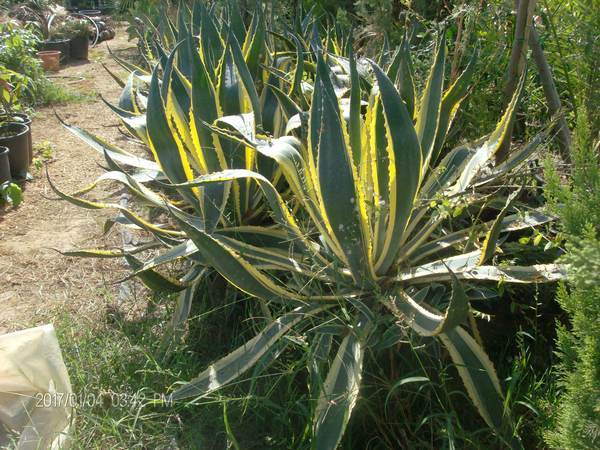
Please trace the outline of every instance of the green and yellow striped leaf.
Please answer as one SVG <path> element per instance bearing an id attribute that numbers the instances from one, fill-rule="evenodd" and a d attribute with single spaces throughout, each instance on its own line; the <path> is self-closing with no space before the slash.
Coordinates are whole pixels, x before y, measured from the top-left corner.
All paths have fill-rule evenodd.
<path id="1" fill-rule="evenodd" d="M 177 400 L 192 397 L 203 397 L 221 388 L 237 378 L 254 365 L 284 336 L 295 326 L 304 320 L 311 318 L 328 309 L 330 305 L 320 305 L 318 306 L 301 306 L 275 320 L 252 339 L 223 358 L 213 364 L 195 378 L 172 394 L 172 399 Z"/>

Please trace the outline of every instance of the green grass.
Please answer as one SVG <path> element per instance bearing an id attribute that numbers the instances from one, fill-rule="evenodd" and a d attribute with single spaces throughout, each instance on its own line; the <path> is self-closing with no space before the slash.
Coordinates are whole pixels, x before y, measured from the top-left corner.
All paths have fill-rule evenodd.
<path id="1" fill-rule="evenodd" d="M 60 105 L 70 103 L 90 102 L 96 100 L 97 97 L 95 93 L 83 93 L 64 86 L 47 79 L 43 79 L 38 82 L 36 87 L 35 98 L 36 105 L 39 106 Z"/>
<path id="2" fill-rule="evenodd" d="M 304 425 L 308 412 L 306 395 L 297 391 L 296 375 L 302 377 L 304 359 L 298 362 L 295 352 L 284 356 L 265 374 L 256 371 L 247 375 L 259 379 L 258 383 L 247 380 L 206 399 L 169 406 L 160 403 L 160 396 L 178 382 L 191 379 L 219 356 L 223 356 L 249 338 L 264 321 L 253 311 L 256 301 L 227 293 L 227 302 L 222 303 L 216 294 L 223 286 L 211 284 L 206 286 L 201 297 L 196 299 L 185 339 L 178 342 L 168 338 L 167 324 L 176 298 L 151 298 L 141 318 L 130 320 L 110 306 L 96 319 L 63 315 L 55 324 L 75 395 L 82 404 L 76 410 L 76 420 L 73 436 L 75 449 L 101 449 L 174 448 L 174 442 L 180 448 L 230 448 L 231 442 L 237 440 L 243 449 L 284 448 L 295 441 L 302 441 L 305 434 Z"/>
<path id="3" fill-rule="evenodd" d="M 166 310 L 152 299 L 143 317 L 134 321 L 128 320 L 115 310 L 108 308 L 99 319 L 89 320 L 82 318 L 73 319 L 68 317 L 61 318 L 56 325 L 65 361 L 69 371 L 74 392 L 77 396 L 79 405 L 76 411 L 76 423 L 74 433 L 74 448 L 85 449 L 166 448 L 182 431 L 179 409 L 152 404 L 182 374 L 192 373 L 195 365 L 182 348 L 176 347 L 167 353 L 163 345 L 162 323 L 169 318 Z"/>
<path id="4" fill-rule="evenodd" d="M 241 381 L 207 398 L 169 406 L 153 402 L 179 382 L 188 380 L 251 337 L 264 323 L 257 301 L 225 290 L 222 280 L 209 278 L 195 300 L 185 337 L 177 342 L 168 338 L 167 324 L 177 298 L 141 298 L 146 306 L 140 317 L 133 319 L 124 317 L 122 310 L 109 306 L 93 319 L 63 316 L 56 326 L 74 392 L 84 404 L 77 409 L 73 449 L 199 448 L 216 449 L 310 449 L 310 427 L 307 423 L 314 403 L 306 387 L 308 348 L 299 336 L 288 340 L 284 351 L 273 365 L 248 372 Z M 400 345 L 374 351 L 366 357 L 365 378 L 358 405 L 341 448 L 345 449 L 364 448 L 499 448 L 496 439 L 473 410 L 455 370 L 437 344 L 425 344 L 421 338 L 405 335 Z M 510 404 L 520 412 L 522 429 L 529 431 L 536 416 L 545 414 L 537 399 L 545 397 L 545 380 L 534 372 L 532 359 L 537 354 L 533 340 L 521 332 L 516 358 L 499 365 L 499 373 L 508 387 Z M 97 303 L 115 304 L 109 293 L 98 293 L 106 299 Z M 534 447 L 540 441 L 531 437 Z"/>

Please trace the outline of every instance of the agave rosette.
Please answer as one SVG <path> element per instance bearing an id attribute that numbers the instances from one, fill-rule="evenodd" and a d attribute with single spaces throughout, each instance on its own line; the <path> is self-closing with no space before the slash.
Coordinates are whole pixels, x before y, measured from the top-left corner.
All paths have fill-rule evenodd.
<path id="1" fill-rule="evenodd" d="M 362 94 L 355 59 L 349 56 L 350 90 L 347 100 L 341 102 L 333 86 L 331 68 L 319 53 L 305 139 L 289 136 L 273 139 L 254 139 L 240 127 L 233 132 L 214 126 L 213 132 L 240 143 L 277 162 L 293 194 L 288 202 L 262 174 L 246 170 L 227 170 L 201 177 L 178 186 L 191 188 L 238 180 L 254 180 L 270 205 L 273 219 L 287 235 L 288 250 L 265 248 L 233 236 L 225 240 L 201 228 L 189 215 L 173 209 L 173 216 L 208 264 L 241 290 L 264 301 L 281 302 L 285 309 L 298 305 L 268 325 L 259 335 L 209 368 L 173 394 L 175 399 L 208 395 L 241 375 L 261 358 L 276 357 L 272 347 L 291 330 L 311 326 L 310 337 L 320 339 L 313 322 L 341 321 L 343 325 L 325 352 L 331 352 L 329 372 L 319 381 L 320 395 L 314 409 L 313 427 L 315 448 L 335 448 L 340 441 L 358 395 L 364 354 L 370 334 L 376 331 L 377 316 L 392 315 L 400 325 L 408 325 L 420 335 L 437 338 L 446 347 L 459 372 L 468 393 L 483 419 L 510 447 L 521 448 L 509 411 L 505 409 L 500 382 L 485 351 L 465 326 L 472 312 L 466 292 L 481 282 L 539 283 L 563 278 L 564 268 L 554 264 L 515 266 L 493 263 L 500 234 L 543 224 L 552 218 L 534 210 L 519 214 L 515 205 L 517 194 L 496 184 L 537 147 L 539 136 L 502 165 L 487 171 L 494 154 L 506 139 L 523 83 L 493 132 L 475 143 L 460 145 L 440 159 L 440 151 L 455 111 L 466 93 L 471 67 L 444 92 L 445 48 L 441 42 L 420 100 L 416 101 L 406 52 L 401 51 L 386 73 L 376 63 L 371 63 L 375 82 L 364 114 L 361 110 Z M 496 203 L 496 218 L 484 224 L 463 216 L 460 228 L 448 233 L 452 215 L 438 203 L 482 209 Z M 445 283 L 451 288 L 432 304 L 429 294 L 434 283 Z M 391 81 L 401 79 L 399 90 Z"/>
<path id="2" fill-rule="evenodd" d="M 169 222 L 154 224 L 119 205 L 94 203 L 75 195 L 58 194 L 85 208 L 117 208 L 128 222 L 153 234 L 166 251 L 142 264 L 132 255 L 148 248 L 107 251 L 105 256 L 125 256 L 147 284 L 182 292 L 183 310 L 188 309 L 203 267 L 214 269 L 240 290 L 274 306 L 282 315 L 269 323 L 261 333 L 174 392 L 174 399 L 206 396 L 233 381 L 257 363 L 277 357 L 277 345 L 292 329 L 306 334 L 330 360 L 328 373 L 312 370 L 311 384 L 321 392 L 313 408 L 314 448 L 336 448 L 358 398 L 364 354 L 381 316 L 389 316 L 420 335 L 438 339 L 447 349 L 475 406 L 487 424 L 512 448 L 521 447 L 494 368 L 477 339 L 468 293 L 484 282 L 536 283 L 557 280 L 565 275 L 559 265 L 514 266 L 497 263 L 494 254 L 501 234 L 545 224 L 552 219 L 536 210 L 518 212 L 516 194 L 499 182 L 535 150 L 539 136 L 501 165 L 489 169 L 495 153 L 507 137 L 523 83 L 491 135 L 442 154 L 443 145 L 456 111 L 468 91 L 473 64 L 451 85 L 444 90 L 445 48 L 441 40 L 424 90 L 417 99 L 407 43 L 396 52 L 385 71 L 373 62 L 361 75 L 349 45 L 346 58 L 329 53 L 333 44 L 307 46 L 298 35 L 289 34 L 295 52 L 271 57 L 275 66 L 265 72 L 247 34 L 242 46 L 232 23 L 224 36 L 207 31 L 214 23 L 207 11 L 198 7 L 209 24 L 200 24 L 200 40 L 181 30 L 171 55 L 160 58 L 161 71 L 155 69 L 149 84 L 144 135 L 155 161 L 146 160 L 116 148 L 74 127 L 69 128 L 105 154 L 110 171 L 101 178 L 124 184 L 140 199 L 170 218 Z M 191 270 L 179 280 L 168 280 L 154 270 L 160 265 L 183 257 L 191 262 Z M 467 214 L 451 217 L 459 209 L 495 211 L 495 218 L 483 223 Z M 335 332 L 325 332 L 316 324 L 336 323 Z M 103 256 L 99 251 L 81 250 L 70 254 Z M 431 295 L 439 284 L 447 287 L 442 295 Z M 123 165 L 136 168 L 135 172 L 122 170 Z"/>

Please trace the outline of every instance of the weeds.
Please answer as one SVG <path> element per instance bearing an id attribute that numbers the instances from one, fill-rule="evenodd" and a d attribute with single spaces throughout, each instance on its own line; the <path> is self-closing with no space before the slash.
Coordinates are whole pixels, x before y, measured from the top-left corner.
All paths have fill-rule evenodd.
<path id="1" fill-rule="evenodd" d="M 90 102 L 96 99 L 96 93 L 84 93 L 72 90 L 62 85 L 48 79 L 44 79 L 40 80 L 36 88 L 35 102 L 39 106 L 60 105 L 70 103 Z"/>

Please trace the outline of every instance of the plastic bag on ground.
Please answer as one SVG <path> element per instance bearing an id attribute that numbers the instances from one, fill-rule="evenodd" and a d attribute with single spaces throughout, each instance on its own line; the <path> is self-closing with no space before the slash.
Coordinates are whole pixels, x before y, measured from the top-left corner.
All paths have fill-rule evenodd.
<path id="1" fill-rule="evenodd" d="M 0 336 L 0 446 L 10 445 L 17 450 L 67 449 L 68 445 L 68 432 L 73 418 L 73 395 L 69 378 L 53 326 L 45 325 Z"/>

